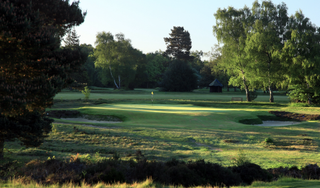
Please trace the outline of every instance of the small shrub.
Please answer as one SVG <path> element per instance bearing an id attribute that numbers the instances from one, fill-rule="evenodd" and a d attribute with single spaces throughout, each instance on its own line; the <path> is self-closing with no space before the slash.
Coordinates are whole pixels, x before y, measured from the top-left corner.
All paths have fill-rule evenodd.
<path id="1" fill-rule="evenodd" d="M 306 179 L 320 179 L 320 169 L 317 164 L 310 164 L 308 165 L 303 168 L 302 167 L 301 173 L 303 178 Z"/>
<path id="2" fill-rule="evenodd" d="M 243 166 L 243 165 L 251 163 L 251 162 L 247 157 L 243 150 L 240 149 L 237 157 L 233 158 L 233 161 L 234 165 L 239 166 Z"/>
<path id="3" fill-rule="evenodd" d="M 269 144 L 273 144 L 274 142 L 274 140 L 272 138 L 268 137 L 266 138 L 265 139 L 265 143 Z"/>
<path id="4" fill-rule="evenodd" d="M 85 99 L 88 100 L 90 95 L 91 90 L 90 90 L 88 86 L 84 87 L 84 90 L 81 91 L 83 95 L 84 94 L 85 95 Z"/>
<path id="5" fill-rule="evenodd" d="M 255 100 L 257 98 L 258 94 L 256 91 L 249 91 L 249 96 L 251 101 Z"/>

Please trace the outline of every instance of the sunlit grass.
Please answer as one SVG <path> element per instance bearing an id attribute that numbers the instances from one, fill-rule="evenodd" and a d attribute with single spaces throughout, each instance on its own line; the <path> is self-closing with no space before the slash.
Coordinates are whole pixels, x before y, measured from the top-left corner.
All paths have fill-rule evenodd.
<path id="1" fill-rule="evenodd" d="M 246 99 L 245 92 L 233 92 L 213 93 L 209 93 L 209 89 L 206 91 L 200 91 L 195 90 L 194 92 L 161 92 L 154 90 L 137 89 L 133 91 L 114 91 L 110 90 L 102 91 L 97 91 L 101 93 L 96 93 L 93 89 L 90 95 L 90 99 L 96 99 L 119 100 L 150 100 L 151 104 L 151 96 L 150 91 L 154 91 L 153 99 L 155 102 L 161 100 L 200 100 L 223 101 L 231 101 L 231 97 L 242 97 L 245 102 Z M 80 92 L 72 91 L 74 92 L 62 92 L 57 94 L 53 99 L 62 99 L 66 100 L 75 99 L 80 99 L 85 100 L 84 95 Z M 276 102 L 286 103 L 290 101 L 287 96 L 283 95 L 274 96 Z M 264 94 L 260 94 L 255 101 L 258 102 L 269 102 L 269 96 Z"/>

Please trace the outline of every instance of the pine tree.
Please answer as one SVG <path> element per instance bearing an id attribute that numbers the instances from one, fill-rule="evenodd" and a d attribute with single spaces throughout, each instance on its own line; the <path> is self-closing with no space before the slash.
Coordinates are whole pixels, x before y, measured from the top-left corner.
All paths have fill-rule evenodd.
<path id="1" fill-rule="evenodd" d="M 68 1 L 58 0 L 23 0 L 8 0 L 4 1 L 0 1 L 0 28 L 1 32 L 0 37 L 0 158 L 3 157 L 4 140 L 12 140 L 16 137 L 27 146 L 39 146 L 51 129 L 51 119 L 45 117 L 44 112 L 45 108 L 50 107 L 53 103 L 52 101 L 55 94 L 72 82 L 69 76 L 71 72 L 80 67 L 85 60 L 85 58 L 80 50 L 60 49 L 60 34 L 64 32 L 68 27 L 82 23 L 85 15 L 81 11 L 75 4 L 68 5 Z M 73 18 L 67 18 L 61 20 L 61 15 L 69 15 L 75 11 Z M 63 5 L 59 8 L 49 6 L 58 4 Z M 55 10 L 61 13 L 60 15 L 54 14 L 52 14 Z M 70 8 L 70 12 L 64 12 L 69 10 Z"/>
<path id="2" fill-rule="evenodd" d="M 164 38 L 164 40 L 167 46 L 167 50 L 165 52 L 166 55 L 170 55 L 176 59 L 186 61 L 191 61 L 193 60 L 193 56 L 190 56 L 190 50 L 192 47 L 192 45 L 189 32 L 184 30 L 184 27 L 173 27 L 172 31 L 171 29 L 170 37 L 168 38 Z"/>

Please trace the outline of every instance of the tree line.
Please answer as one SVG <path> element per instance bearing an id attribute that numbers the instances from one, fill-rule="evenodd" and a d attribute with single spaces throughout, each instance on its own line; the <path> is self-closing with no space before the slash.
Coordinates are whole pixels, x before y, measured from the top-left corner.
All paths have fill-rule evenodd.
<path id="1" fill-rule="evenodd" d="M 177 26 L 172 29 L 168 37 L 163 38 L 167 46 L 166 51 L 159 51 L 145 54 L 139 50 L 132 47 L 130 39 L 126 39 L 123 33 L 113 35 L 111 32 L 101 32 L 96 35 L 95 47 L 85 44 L 79 45 L 87 54 L 88 58 L 81 72 L 77 72 L 74 78 L 77 83 L 83 83 L 84 85 L 106 87 L 113 87 L 117 89 L 152 88 L 159 87 L 163 90 L 170 91 L 191 91 L 196 88 L 201 87 L 207 87 L 215 78 L 219 78 L 224 84 L 228 85 L 228 76 L 217 64 L 217 60 L 221 56 L 216 56 L 207 61 L 200 60 L 203 56 L 211 54 L 200 51 L 191 51 L 192 45 L 190 34 L 182 26 Z M 67 37 L 67 41 L 73 38 Z M 73 42 L 67 42 L 68 44 Z"/>
<path id="2" fill-rule="evenodd" d="M 219 65 L 225 69 L 230 77 L 229 84 L 242 87 L 246 92 L 247 101 L 251 101 L 249 93 L 250 90 L 259 89 L 268 90 L 270 95 L 270 102 L 274 101 L 273 93 L 275 89 L 283 89 L 288 91 L 291 99 L 298 102 L 319 103 L 320 99 L 319 93 L 320 89 L 319 84 L 320 66 L 319 62 L 320 58 L 319 52 L 320 46 L 320 28 L 316 26 L 300 11 L 296 12 L 295 15 L 288 16 L 286 4 L 282 3 L 277 6 L 270 1 L 262 1 L 262 3 L 255 1 L 251 9 L 245 7 L 242 9 L 235 9 L 232 7 L 225 9 L 219 9 L 214 15 L 216 19 L 216 24 L 212 29 L 219 42 L 223 44 L 221 51 L 222 60 Z"/>

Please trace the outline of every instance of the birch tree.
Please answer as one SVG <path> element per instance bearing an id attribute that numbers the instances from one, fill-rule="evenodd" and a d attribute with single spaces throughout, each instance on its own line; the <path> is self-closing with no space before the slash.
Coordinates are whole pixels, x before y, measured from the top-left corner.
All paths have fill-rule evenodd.
<path id="1" fill-rule="evenodd" d="M 145 62 L 145 55 L 141 52 L 131 46 L 130 40 L 124 38 L 124 35 L 120 33 L 115 35 L 115 40 L 113 35 L 109 32 L 100 32 L 96 37 L 96 41 L 95 43 L 96 47 L 94 51 L 94 55 L 96 58 L 95 65 L 98 69 L 100 67 L 103 69 L 109 71 L 103 71 L 110 73 L 106 75 L 102 75 L 103 79 L 108 81 L 112 80 L 116 88 L 120 89 L 123 85 L 125 89 L 128 89 L 130 83 L 134 82 L 139 64 Z"/>
<path id="2" fill-rule="evenodd" d="M 247 101 L 251 101 L 249 93 L 250 86 L 250 82 L 247 77 L 248 72 L 247 72 L 250 65 L 250 61 L 248 61 L 245 51 L 245 49 L 247 34 L 250 30 L 252 23 L 252 15 L 250 10 L 246 6 L 242 9 L 237 10 L 232 7 L 227 8 L 229 9 L 219 9 L 214 15 L 216 19 L 216 24 L 213 28 L 214 35 L 216 36 L 219 42 L 223 44 L 222 53 L 224 57 L 223 66 L 227 69 L 231 76 L 229 82 L 230 85 L 242 87 L 246 92 L 246 97 Z"/>
<path id="3" fill-rule="evenodd" d="M 286 30 L 288 18 L 287 13 L 287 6 L 283 3 L 276 6 L 272 2 L 268 1 L 264 1 L 260 4 L 256 1 L 255 1 L 252 8 L 252 12 L 254 17 L 255 22 L 250 31 L 247 35 L 245 51 L 248 59 L 251 63 L 251 68 L 249 72 L 249 79 L 256 83 L 255 87 L 261 88 L 268 88 L 270 96 L 269 102 L 274 102 L 273 91 L 273 87 L 280 87 L 284 80 L 283 67 L 279 58 L 279 54 L 280 54 L 284 45 L 285 38 L 287 30 Z"/>

